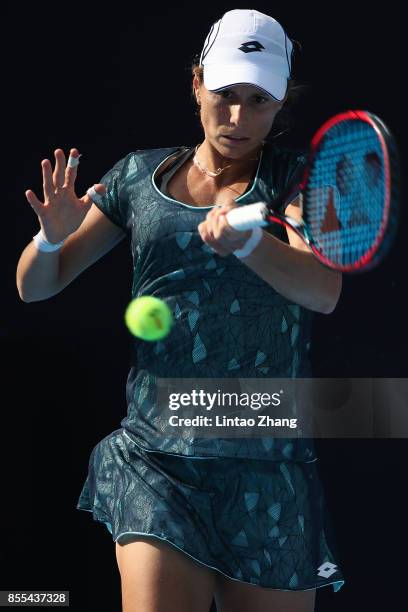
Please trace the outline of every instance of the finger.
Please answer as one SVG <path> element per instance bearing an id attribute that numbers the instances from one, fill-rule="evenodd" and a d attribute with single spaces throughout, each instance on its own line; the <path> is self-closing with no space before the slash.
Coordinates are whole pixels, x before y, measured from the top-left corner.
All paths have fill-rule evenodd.
<path id="1" fill-rule="evenodd" d="M 101 205 L 102 203 L 102 196 L 106 194 L 106 186 L 103 184 L 95 184 L 87 190 L 86 194 L 80 199 L 87 205 L 92 205 L 93 203 Z"/>
<path id="2" fill-rule="evenodd" d="M 64 152 L 60 149 L 55 149 L 54 153 L 56 161 L 55 167 L 53 175 L 53 179 L 54 189 L 60 189 L 64 186 L 65 168 L 65 157 Z"/>
<path id="3" fill-rule="evenodd" d="M 253 230 L 241 231 L 236 230 L 229 225 L 225 215 L 219 214 L 211 220 L 212 226 L 212 235 L 217 242 L 218 245 L 229 253 L 231 253 L 236 250 L 242 248 L 249 238 Z"/>
<path id="4" fill-rule="evenodd" d="M 228 212 L 238 207 L 236 204 L 230 203 L 226 203 L 217 209 L 216 214 L 219 216 L 226 216 Z"/>
<path id="5" fill-rule="evenodd" d="M 251 230 L 246 230 L 244 231 L 233 228 L 229 223 L 227 218 L 227 214 L 233 207 L 229 207 L 224 210 L 220 210 L 216 218 L 218 231 L 222 231 L 223 235 L 229 240 L 231 244 L 242 243 L 243 240 L 246 241 L 251 234 Z"/>
<path id="6" fill-rule="evenodd" d="M 218 211 L 211 220 L 212 224 L 213 235 L 217 240 L 222 239 L 230 241 L 236 239 L 236 232 L 228 223 L 225 215 L 220 211 Z"/>
<path id="7" fill-rule="evenodd" d="M 208 246 L 214 251 L 212 244 L 209 243 L 213 241 L 213 240 L 209 231 L 209 225 L 207 221 L 206 219 L 205 221 L 201 222 L 197 227 L 199 234 L 204 243 Z"/>
<path id="8" fill-rule="evenodd" d="M 205 221 L 199 224 L 198 229 L 200 235 L 203 241 L 216 253 L 223 256 L 230 254 L 230 250 L 225 248 L 215 236 L 214 233 L 214 219 L 208 219 L 208 217 Z"/>
<path id="9" fill-rule="evenodd" d="M 47 158 L 41 162 L 43 177 L 43 184 L 44 198 L 45 202 L 50 201 L 53 197 L 55 195 L 53 182 L 52 175 L 52 167 L 50 162 Z"/>
<path id="10" fill-rule="evenodd" d="M 78 149 L 72 148 L 70 151 L 70 153 L 67 164 L 65 174 L 65 181 L 64 186 L 74 188 L 75 182 L 77 175 L 79 160 L 82 154 L 79 154 Z"/>
<path id="11" fill-rule="evenodd" d="M 33 191 L 29 190 L 28 189 L 25 193 L 26 198 L 36 214 L 39 215 L 42 209 L 43 205 L 43 204 L 36 196 Z"/>
<path id="12" fill-rule="evenodd" d="M 211 217 L 215 217 L 226 216 L 229 211 L 235 208 L 237 208 L 237 205 L 232 203 L 224 203 L 223 205 L 219 205 L 211 210 L 209 214 L 211 213 Z"/>
<path id="13" fill-rule="evenodd" d="M 219 225 L 217 213 L 213 210 L 208 213 L 206 219 L 204 223 L 204 230 L 203 234 L 206 238 L 206 240 L 211 242 L 211 246 L 221 238 L 221 234 L 219 230 Z M 220 245 L 222 249 L 222 245 L 217 244 L 217 248 Z"/>
<path id="14" fill-rule="evenodd" d="M 215 218 L 215 217 L 220 215 L 223 212 L 228 212 L 229 208 L 225 210 L 225 205 L 215 205 L 207 214 L 206 218 L 209 219 Z"/>

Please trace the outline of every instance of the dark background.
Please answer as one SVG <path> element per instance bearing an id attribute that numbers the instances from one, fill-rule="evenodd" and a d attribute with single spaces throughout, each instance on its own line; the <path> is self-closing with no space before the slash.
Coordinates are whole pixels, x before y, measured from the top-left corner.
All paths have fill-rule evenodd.
<path id="1" fill-rule="evenodd" d="M 329 3 L 318 10 L 314 4 L 281 2 L 189 3 L 139 5 L 118 1 L 109 4 L 43 3 L 3 5 L 2 33 L 3 51 L 3 184 L 6 188 L 3 200 L 4 290 L 0 326 L 2 345 L 2 449 L 0 545 L 0 589 L 62 589 L 71 591 L 71 609 L 120 609 L 120 584 L 112 539 L 104 525 L 93 522 L 91 513 L 75 510 L 92 448 L 119 425 L 126 412 L 125 385 L 129 362 L 130 339 L 123 323 L 123 312 L 130 298 L 131 258 L 126 239 L 80 276 L 64 292 L 46 301 L 26 304 L 19 299 L 14 275 L 21 252 L 39 229 L 38 220 L 23 194 L 29 187 L 42 199 L 41 159 L 54 160 L 54 149 L 77 147 L 82 154 L 76 192 L 81 195 L 124 155 L 138 149 L 197 144 L 202 137 L 190 96 L 190 65 L 193 55 L 200 51 L 211 24 L 231 8 L 254 8 L 273 15 L 304 48 L 295 64 L 295 76 L 310 87 L 294 108 L 295 128 L 278 142 L 304 148 L 321 123 L 335 113 L 351 108 L 368 110 L 380 116 L 394 133 L 400 148 L 402 177 L 406 174 L 405 20 L 396 2 L 387 2 L 378 13 L 358 2 Z M 406 565 L 406 439 L 317 440 L 319 467 L 338 544 L 338 558 L 347 582 L 337 594 L 329 587 L 318 590 L 317 611 L 406 609 L 404 572 Z M 403 234 L 406 218 L 403 194 L 401 226 L 388 260 L 368 274 L 344 278 L 341 299 L 332 315 L 315 314 L 312 357 L 315 377 L 406 377 L 407 312 L 405 247 Z"/>

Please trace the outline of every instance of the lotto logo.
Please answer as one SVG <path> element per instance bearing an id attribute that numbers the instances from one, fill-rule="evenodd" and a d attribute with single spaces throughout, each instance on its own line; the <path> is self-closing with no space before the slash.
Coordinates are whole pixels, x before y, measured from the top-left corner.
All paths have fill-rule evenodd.
<path id="1" fill-rule="evenodd" d="M 318 576 L 320 576 L 326 578 L 330 577 L 333 574 L 337 572 L 337 566 L 329 562 L 324 562 L 318 569 Z"/>
<path id="2" fill-rule="evenodd" d="M 265 49 L 265 47 L 258 41 L 249 41 L 244 43 L 238 48 L 238 49 L 244 52 L 244 53 L 259 52 Z"/>

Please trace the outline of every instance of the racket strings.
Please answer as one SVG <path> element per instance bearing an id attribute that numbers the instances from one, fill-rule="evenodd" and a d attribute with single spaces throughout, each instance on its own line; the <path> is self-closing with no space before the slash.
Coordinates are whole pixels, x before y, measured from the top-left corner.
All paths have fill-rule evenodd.
<path id="1" fill-rule="evenodd" d="M 386 170 L 380 141 L 375 130 L 366 122 L 359 120 L 338 123 L 328 131 L 314 158 L 306 191 L 305 220 L 309 228 L 315 246 L 324 256 L 340 265 L 352 265 L 359 261 L 370 249 L 381 232 L 384 221 L 384 204 L 386 189 Z"/>

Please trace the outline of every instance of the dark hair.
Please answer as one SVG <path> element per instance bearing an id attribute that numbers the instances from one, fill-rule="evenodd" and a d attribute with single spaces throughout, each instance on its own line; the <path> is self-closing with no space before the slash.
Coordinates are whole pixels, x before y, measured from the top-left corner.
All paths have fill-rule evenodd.
<path id="1" fill-rule="evenodd" d="M 265 139 L 268 141 L 272 140 L 282 133 L 286 133 L 290 131 L 294 124 L 292 109 L 297 102 L 301 94 L 308 89 L 308 85 L 302 83 L 292 78 L 288 80 L 287 98 L 282 108 L 277 114 L 270 132 Z M 200 54 L 196 54 L 193 58 L 191 68 L 191 74 L 199 78 L 200 85 L 203 84 L 203 66 L 199 64 L 200 58 Z M 199 115 L 199 107 L 194 92 L 194 88 L 192 85 L 191 90 L 192 99 L 196 107 L 196 115 Z M 292 40 L 292 41 L 301 51 L 301 46 L 298 41 Z"/>

